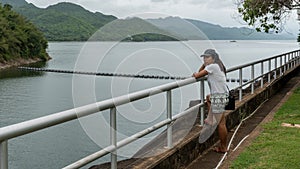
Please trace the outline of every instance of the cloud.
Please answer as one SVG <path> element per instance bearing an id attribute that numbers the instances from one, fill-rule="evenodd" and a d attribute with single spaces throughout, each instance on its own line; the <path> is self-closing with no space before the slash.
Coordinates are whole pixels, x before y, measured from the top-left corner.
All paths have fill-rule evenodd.
<path id="1" fill-rule="evenodd" d="M 229 10 L 226 10 L 233 0 L 225 0 L 221 1 L 217 0 L 109 0 L 111 1 L 103 0 L 49 0 L 45 1 L 37 0 L 28 0 L 26 1 L 31 2 L 40 7 L 46 7 L 53 4 L 60 2 L 71 2 L 82 6 L 85 8 L 94 12 L 97 11 L 105 14 L 117 16 L 119 18 L 125 18 L 136 14 L 147 13 L 161 13 L 167 16 L 178 16 L 184 18 L 188 18 L 201 20 L 208 21 L 211 19 L 213 19 L 213 22 L 223 21 L 224 22 L 219 24 L 228 23 L 232 22 Z M 211 18 L 211 16 L 217 17 L 216 18 Z M 223 20 L 231 20 L 226 22 Z M 224 11 L 226 13 L 220 13 Z"/>
<path id="2" fill-rule="evenodd" d="M 160 2 L 166 2 L 170 0 L 151 0 L 151 2 L 155 2 L 153 3 Z"/>
<path id="3" fill-rule="evenodd" d="M 27 0 L 25 1 L 30 2 L 39 7 L 46 7 L 55 4 L 59 2 L 71 2 L 82 6 L 86 9 L 95 12 L 97 11 L 109 15 L 113 15 L 119 18 L 125 18 L 129 16 L 136 16 L 137 14 L 150 13 L 154 13 L 161 14 L 164 16 L 178 16 L 182 18 L 186 18 L 200 20 L 223 26 L 246 26 L 242 20 L 234 18 L 237 14 L 237 7 L 235 4 L 235 0 L 108 0 L 110 1 L 104 0 L 46 0 L 48 1 L 40 0 Z M 290 19 L 295 19 L 294 17 Z"/>

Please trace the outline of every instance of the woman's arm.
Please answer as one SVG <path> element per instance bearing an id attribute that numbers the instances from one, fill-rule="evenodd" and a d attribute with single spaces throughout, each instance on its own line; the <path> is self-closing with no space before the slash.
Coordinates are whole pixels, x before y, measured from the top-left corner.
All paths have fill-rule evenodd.
<path id="1" fill-rule="evenodd" d="M 204 70 L 205 66 L 204 64 L 200 67 L 199 72 L 202 70 Z"/>
<path id="2" fill-rule="evenodd" d="M 198 78 L 203 77 L 209 74 L 208 73 L 207 71 L 203 69 L 204 70 L 202 70 L 198 72 L 193 73 L 193 77 Z"/>

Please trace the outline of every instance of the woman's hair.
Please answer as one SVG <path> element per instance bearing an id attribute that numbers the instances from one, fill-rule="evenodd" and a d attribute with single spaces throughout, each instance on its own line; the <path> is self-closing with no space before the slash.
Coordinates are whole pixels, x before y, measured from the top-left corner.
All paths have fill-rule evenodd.
<path id="1" fill-rule="evenodd" d="M 218 64 L 222 72 L 223 71 L 225 74 L 226 76 L 226 68 L 223 63 L 220 59 L 217 53 L 216 52 L 216 56 L 214 58 L 216 64 Z"/>
<path id="2" fill-rule="evenodd" d="M 225 73 L 226 76 L 226 68 L 223 63 L 220 59 L 218 53 L 213 49 L 208 49 L 200 56 L 202 57 L 206 56 L 210 56 L 214 58 L 214 62 L 219 65 L 220 69 Z"/>

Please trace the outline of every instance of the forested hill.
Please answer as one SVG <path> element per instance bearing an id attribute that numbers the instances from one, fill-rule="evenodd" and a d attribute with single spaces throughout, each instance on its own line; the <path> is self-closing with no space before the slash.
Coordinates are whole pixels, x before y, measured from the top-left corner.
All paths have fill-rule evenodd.
<path id="1" fill-rule="evenodd" d="M 49 41 L 81 41 L 86 40 L 97 30 L 104 25 L 118 18 L 110 15 L 105 15 L 99 12 L 93 13 L 77 5 L 71 3 L 67 3 L 63 2 L 55 5 L 50 6 L 44 9 L 38 8 L 31 4 L 29 4 L 22 6 L 16 7 L 15 10 L 19 13 L 23 15 L 36 25 L 45 35 Z"/>
<path id="2" fill-rule="evenodd" d="M 167 32 L 158 28 L 144 20 L 135 18 L 119 19 L 111 15 L 105 15 L 99 12 L 91 12 L 78 5 L 72 3 L 64 2 L 49 6 L 46 8 L 38 8 L 32 4 L 28 4 L 25 0 L 0 0 L 0 2 L 12 4 L 14 6 L 14 10 L 26 17 L 38 27 L 45 35 L 49 41 L 85 41 L 89 39 L 107 41 L 115 40 L 130 41 L 172 41 L 177 39 L 168 36 Z M 96 36 L 93 34 L 97 32 Z M 105 24 L 106 28 L 103 28 Z M 109 27 L 111 31 L 107 29 Z"/>
<path id="3" fill-rule="evenodd" d="M 26 20 L 20 15 L 13 11 L 12 10 L 10 5 L 3 5 L 5 6 L 0 5 L 0 62 L 0 66 L 9 62 L 20 59 L 32 59 L 36 61 L 41 60 L 46 60 L 49 58 L 46 52 L 47 45 L 47 41 L 43 35 L 33 24 Z"/>
<path id="4" fill-rule="evenodd" d="M 23 6 L 29 4 L 24 0 L 0 0 L 0 2 L 2 5 L 9 4 L 14 7 L 18 7 Z"/>
<path id="5" fill-rule="evenodd" d="M 167 18 L 152 19 L 148 19 L 149 22 L 156 26 L 182 38 L 192 40 L 206 39 L 215 40 L 273 40 L 278 39 L 276 40 L 296 39 L 297 35 L 281 34 L 269 34 L 261 32 L 256 32 L 255 30 L 244 27 L 242 28 L 232 27 L 222 27 L 222 26 L 209 23 L 197 20 L 184 19 L 177 17 L 165 17 Z"/>
<path id="6" fill-rule="evenodd" d="M 296 39 L 297 35 L 282 35 L 274 34 L 258 33 L 251 29 L 247 28 L 233 28 L 223 27 L 205 22 L 195 20 L 172 17 L 145 20 L 129 18 L 125 19 L 118 19 L 117 17 L 110 15 L 106 15 L 99 12 L 91 12 L 78 5 L 72 3 L 64 2 L 49 6 L 46 8 L 40 8 L 28 3 L 24 0 L 0 0 L 0 3 L 8 3 L 14 5 L 13 9 L 27 18 L 37 26 L 44 34 L 49 41 L 84 41 L 92 38 L 95 40 L 120 40 L 120 36 L 126 41 L 147 41 L 156 40 L 160 41 L 167 40 L 199 40 L 203 39 L 220 40 L 253 40 L 276 39 Z M 200 31 L 195 31 L 195 27 Z M 96 36 L 93 34 L 97 32 Z"/>

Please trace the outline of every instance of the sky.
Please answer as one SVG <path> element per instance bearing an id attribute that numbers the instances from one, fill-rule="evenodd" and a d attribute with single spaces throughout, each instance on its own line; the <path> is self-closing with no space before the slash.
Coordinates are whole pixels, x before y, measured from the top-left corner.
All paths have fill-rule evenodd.
<path id="1" fill-rule="evenodd" d="M 194 19 L 216 24 L 227 27 L 238 27 L 247 26 L 238 15 L 237 11 L 236 0 L 45 0 L 25 0 L 29 3 L 33 3 L 36 7 L 45 8 L 50 5 L 56 4 L 59 2 L 71 2 L 79 5 L 90 11 L 95 12 L 100 12 L 107 15 L 113 15 L 119 18 L 124 18 L 132 16 L 143 16 L 145 18 L 153 18 L 169 16 L 177 16 L 183 18 Z M 297 17 L 295 10 L 288 20 L 286 24 L 284 32 L 298 34 L 299 24 L 296 19 Z"/>

